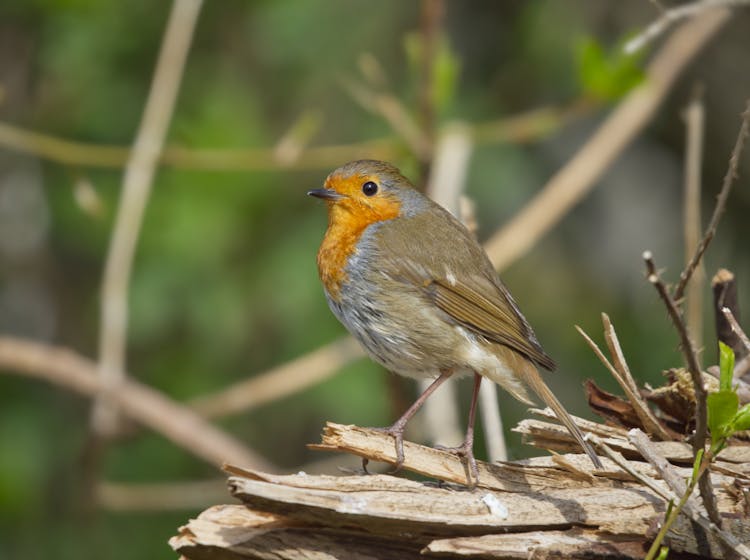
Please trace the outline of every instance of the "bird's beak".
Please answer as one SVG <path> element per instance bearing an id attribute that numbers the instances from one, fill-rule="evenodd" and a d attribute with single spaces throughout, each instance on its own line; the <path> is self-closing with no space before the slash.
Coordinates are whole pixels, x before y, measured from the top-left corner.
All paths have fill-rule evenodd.
<path id="1" fill-rule="evenodd" d="M 329 201 L 337 201 L 347 197 L 331 189 L 321 188 L 319 189 L 314 189 L 307 192 L 307 195 L 312 196 L 323 199 Z"/>

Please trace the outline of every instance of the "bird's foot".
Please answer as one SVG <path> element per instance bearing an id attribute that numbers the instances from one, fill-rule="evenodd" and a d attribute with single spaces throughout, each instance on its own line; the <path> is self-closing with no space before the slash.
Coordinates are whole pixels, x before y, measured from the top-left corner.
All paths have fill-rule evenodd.
<path id="1" fill-rule="evenodd" d="M 388 427 L 381 427 L 369 428 L 369 429 L 387 434 L 393 437 L 394 439 L 396 455 L 396 461 L 394 464 L 392 469 L 386 472 L 386 474 L 396 474 L 402 467 L 405 459 L 403 447 L 403 436 L 404 428 L 397 425 Z M 369 459 L 363 457 L 362 466 L 365 473 L 370 474 L 367 468 L 367 464 L 369 463 Z"/>
<path id="2" fill-rule="evenodd" d="M 451 447 L 439 445 L 435 445 L 434 448 L 454 454 L 460 458 L 465 465 L 466 469 L 466 486 L 473 490 L 477 486 L 479 479 L 478 465 L 473 453 L 473 441 L 466 440 L 460 446 Z"/>

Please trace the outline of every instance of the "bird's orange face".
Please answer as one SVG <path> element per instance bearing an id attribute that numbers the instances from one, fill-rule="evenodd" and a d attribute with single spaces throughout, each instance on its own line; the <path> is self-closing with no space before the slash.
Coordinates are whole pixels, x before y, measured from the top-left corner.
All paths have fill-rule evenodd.
<path id="1" fill-rule="evenodd" d="M 354 251 L 357 243 L 365 228 L 372 224 L 397 217 L 400 212 L 401 204 L 395 192 L 383 188 L 380 176 L 376 173 L 362 173 L 344 174 L 338 171 L 328 176 L 322 189 L 316 189 L 308 192 L 309 195 L 323 199 L 327 202 L 329 215 L 329 225 L 318 255 L 318 266 L 321 278 L 326 289 L 333 299 L 337 299 L 342 282 L 346 280 L 345 268 L 349 257 Z"/>
<path id="2" fill-rule="evenodd" d="M 308 194 L 325 199 L 328 203 L 330 219 L 332 223 L 340 222 L 348 228 L 356 230 L 360 230 L 373 223 L 394 218 L 399 215 L 401 204 L 394 192 L 384 190 L 378 174 L 362 174 L 344 175 L 339 172 L 329 175 L 324 184 L 324 188 L 312 191 Z"/>

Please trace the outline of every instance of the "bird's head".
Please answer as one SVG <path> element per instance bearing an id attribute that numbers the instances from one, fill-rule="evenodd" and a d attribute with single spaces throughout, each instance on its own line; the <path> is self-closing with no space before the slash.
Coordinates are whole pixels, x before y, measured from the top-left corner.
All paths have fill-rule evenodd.
<path id="1" fill-rule="evenodd" d="M 355 229 L 361 229 L 373 223 L 392 219 L 400 215 L 405 206 L 409 206 L 408 201 L 418 194 L 407 179 L 393 166 L 384 162 L 373 160 L 359 160 L 348 163 L 332 172 L 326 179 L 323 188 L 311 190 L 306 194 L 325 200 L 328 205 L 330 223 L 340 225 L 348 224 Z"/>

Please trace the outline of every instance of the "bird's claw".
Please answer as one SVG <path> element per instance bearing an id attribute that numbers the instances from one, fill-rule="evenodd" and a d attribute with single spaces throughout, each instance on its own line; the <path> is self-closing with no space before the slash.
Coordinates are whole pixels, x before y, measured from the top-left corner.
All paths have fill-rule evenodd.
<path id="1" fill-rule="evenodd" d="M 458 446 L 452 447 L 440 445 L 435 445 L 434 448 L 454 454 L 459 457 L 462 461 L 466 463 L 467 473 L 466 471 L 467 482 L 467 486 L 470 490 L 476 488 L 479 480 L 478 466 L 473 453 L 473 442 L 467 441 Z"/>
<path id="2" fill-rule="evenodd" d="M 400 471 L 405 461 L 405 457 L 403 447 L 403 428 L 400 429 L 392 427 L 381 428 L 381 427 L 369 429 L 384 433 L 393 437 L 395 441 L 396 461 L 393 465 L 393 468 L 384 474 L 394 474 Z M 366 474 L 370 474 L 367 468 L 367 464 L 369 463 L 369 459 L 363 457 L 362 466 Z"/>

